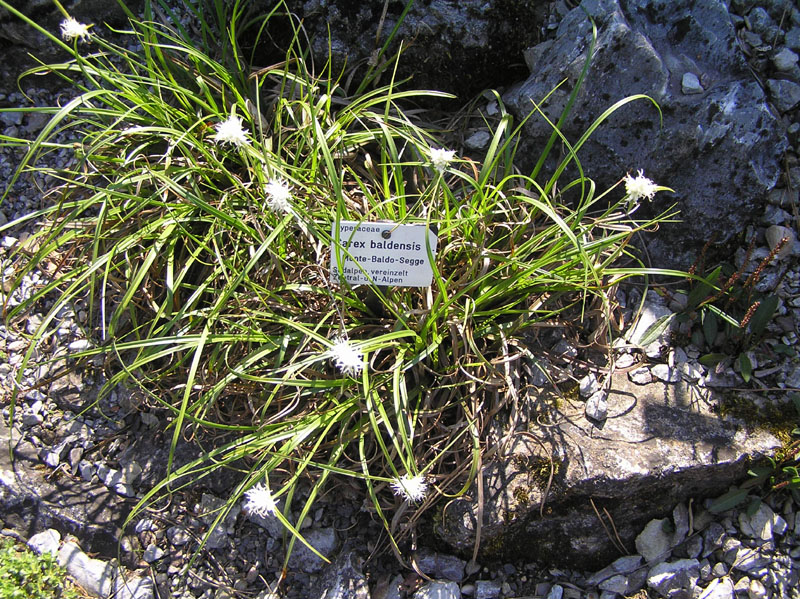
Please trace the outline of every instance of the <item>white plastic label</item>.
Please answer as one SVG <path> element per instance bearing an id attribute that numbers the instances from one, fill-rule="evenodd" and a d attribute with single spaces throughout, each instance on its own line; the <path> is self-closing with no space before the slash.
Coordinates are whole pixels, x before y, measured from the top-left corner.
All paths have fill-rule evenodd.
<path id="1" fill-rule="evenodd" d="M 339 221 L 338 225 L 341 263 L 341 273 L 338 265 L 335 245 L 337 222 L 332 224 L 331 278 L 339 284 L 343 278 L 349 285 L 371 284 L 386 286 L 426 287 L 431 285 L 433 272 L 428 255 L 428 246 L 435 257 L 438 237 L 423 224 L 404 225 L 388 222 Z"/>

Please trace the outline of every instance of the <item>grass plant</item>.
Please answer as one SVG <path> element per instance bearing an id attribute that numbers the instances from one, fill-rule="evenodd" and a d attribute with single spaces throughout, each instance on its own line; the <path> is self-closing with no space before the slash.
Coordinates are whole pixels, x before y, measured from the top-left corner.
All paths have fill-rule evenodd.
<path id="1" fill-rule="evenodd" d="M 516 364 L 531 357 L 523 336 L 540 320 L 610 313 L 613 288 L 625 278 L 649 274 L 629 251 L 631 237 L 669 216 L 641 221 L 632 216 L 642 196 L 622 183 L 601 193 L 581 170 L 577 152 L 602 121 L 631 101 L 653 102 L 645 96 L 626 97 L 600 116 L 579 140 L 570 143 L 551 120 L 553 139 L 543 153 L 562 149 L 563 158 L 556 172 L 520 173 L 513 165 L 521 129 L 496 96 L 501 111 L 482 161 L 448 153 L 412 100 L 445 97 L 439 92 L 409 90 L 396 80 L 386 44 L 358 81 L 329 62 L 314 70 L 300 26 L 279 0 L 269 15 L 250 20 L 244 2 L 214 4 L 219 14 L 189 5 L 201 19 L 205 48 L 180 27 L 157 22 L 155 4 L 146 1 L 144 20 L 130 15 L 130 29 L 114 32 L 141 46 L 139 51 L 111 42 L 98 24 L 67 44 L 0 0 L 0 5 L 39 30 L 70 55 L 68 61 L 34 68 L 25 75 L 49 73 L 74 86 L 76 96 L 62 106 L 44 109 L 52 118 L 35 141 L 4 140 L 29 147 L 16 176 L 38 169 L 59 182 L 44 208 L 3 228 L 43 222 L 19 249 L 12 286 L 36 268 L 47 271 L 51 281 L 5 315 L 11 327 L 46 298 L 56 298 L 33 338 L 47 337 L 61 308 L 82 297 L 87 299 L 92 346 L 71 356 L 80 361 L 103 355 L 110 364 L 104 394 L 121 385 L 139 387 L 151 408 L 166 412 L 172 449 L 167 477 L 143 496 L 134 514 L 166 495 L 230 467 L 242 474 L 217 522 L 244 500 L 249 510 L 279 519 L 287 531 L 287 555 L 302 536 L 297 529 L 325 487 L 355 479 L 402 560 L 402 538 L 436 500 L 465 494 L 487 460 L 499 456 L 514 427 L 500 440 L 488 434 L 493 419 L 522 409 Z M 438 235 L 438 252 L 428 251 L 435 277 L 429 288 L 336 284 L 328 265 L 350 254 L 345 240 L 330 231 L 341 220 L 421 224 Z M 257 47 L 275 18 L 294 29 L 283 59 L 259 66 L 238 41 Z M 200 433 L 218 440 L 196 461 L 177 467 L 171 462 L 178 439 Z M 42 166 L 48 153 L 65 148 L 75 151 L 71 168 L 58 171 Z M 57 143 L 56 133 L 72 133 L 75 143 Z M 605 326 L 596 340 L 610 342 L 613 331 Z M 530 118 L 548 118 L 533 104 Z M 34 342 L 20 373 L 33 357 Z"/>

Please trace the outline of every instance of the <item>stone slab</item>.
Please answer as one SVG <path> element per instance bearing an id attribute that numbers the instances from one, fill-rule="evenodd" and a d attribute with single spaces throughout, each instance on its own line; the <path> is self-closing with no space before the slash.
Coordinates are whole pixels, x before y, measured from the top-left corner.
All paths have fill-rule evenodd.
<path id="1" fill-rule="evenodd" d="M 723 494 L 731 484 L 744 477 L 751 461 L 772 452 L 781 445 L 776 437 L 767 431 L 729 417 L 721 418 L 714 410 L 717 399 L 710 390 L 699 391 L 684 384 L 654 383 L 642 386 L 631 384 L 623 374 L 614 377 L 608 399 L 609 417 L 597 426 L 586 419 L 582 401 L 561 401 L 550 426 L 539 425 L 534 417 L 515 438 L 507 457 L 486 465 L 483 471 L 484 500 L 481 539 L 481 555 L 486 559 L 522 559 L 585 568 L 601 567 L 621 555 L 635 552 L 634 538 L 651 519 L 670 516 L 677 503 Z M 471 494 L 448 503 L 436 525 L 436 534 L 456 551 L 471 554 L 475 538 L 478 509 L 474 484 Z"/>
<path id="2" fill-rule="evenodd" d="M 121 525 L 128 511 L 134 504 L 132 500 L 125 501 L 112 493 L 102 484 L 83 481 L 62 473 L 55 473 L 41 464 L 36 448 L 20 439 L 20 433 L 15 430 L 12 438 L 11 431 L 0 417 L 0 519 L 6 521 L 4 525 L 14 529 L 26 538 L 50 528 L 79 537 L 87 550 L 105 555 L 116 555 L 121 531 Z"/>

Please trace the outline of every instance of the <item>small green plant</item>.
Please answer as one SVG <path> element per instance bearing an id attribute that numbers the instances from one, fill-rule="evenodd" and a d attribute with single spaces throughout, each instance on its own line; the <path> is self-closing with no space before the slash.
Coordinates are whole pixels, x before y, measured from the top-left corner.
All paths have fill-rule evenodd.
<path id="1" fill-rule="evenodd" d="M 570 143 L 550 119 L 554 134 L 533 174 L 520 173 L 513 164 L 521 127 L 502 105 L 484 161 L 474 163 L 441 146 L 417 110 L 406 110 L 405 101 L 444 94 L 402 89 L 383 47 L 359 81 L 327 64 L 314 70 L 298 24 L 281 1 L 265 16 L 250 19 L 245 2 L 214 2 L 216 19 L 195 8 L 207 46 L 199 48 L 183 30 L 157 23 L 149 1 L 144 22 L 130 15 L 129 38 L 142 46 L 138 53 L 108 41 L 94 29 L 70 26 L 76 33 L 69 46 L 0 0 L 0 6 L 29 22 L 70 54 L 71 61 L 34 68 L 29 74 L 54 74 L 75 85 L 77 96 L 62 107 L 43 108 L 53 119 L 30 147 L 16 176 L 29 172 L 50 151 L 74 149 L 76 159 L 68 171 L 44 171 L 63 184 L 52 192 L 53 204 L 30 217 L 46 221 L 21 247 L 13 284 L 44 263 L 58 263 L 51 282 L 7 314 L 11 327 L 44 297 L 58 296 L 34 337 L 45 337 L 61 307 L 83 297 L 92 311 L 87 337 L 97 344 L 72 356 L 79 360 L 103 354 L 114 361 L 103 394 L 120 385 L 139 386 L 152 407 L 166 413 L 172 438 L 167 477 L 145 495 L 130 517 L 166 495 L 229 467 L 242 474 L 217 522 L 244 499 L 245 510 L 281 521 L 287 532 L 287 560 L 295 541 L 306 542 L 298 530 L 325 486 L 344 476 L 359 480 L 374 516 L 384 524 L 397 557 L 403 556 L 398 541 L 437 498 L 457 496 L 469 488 L 489 447 L 492 417 L 518 410 L 519 393 L 510 369 L 524 350 L 524 334 L 534 322 L 559 316 L 580 319 L 589 309 L 609 314 L 611 289 L 625 278 L 659 272 L 643 268 L 627 247 L 633 235 L 672 215 L 639 222 L 631 216 L 641 201 L 664 189 L 641 175 L 620 177 L 620 185 L 599 194 L 576 156 L 593 131 L 629 101 L 653 101 L 645 96 L 626 97 L 600 115 L 581 138 Z M 438 250 L 423 248 L 433 273 L 430 287 L 385 286 L 372 278 L 359 286 L 335 280 L 330 271 L 355 253 L 341 233 L 341 222 L 414 224 L 438 236 Z M 200 459 L 176 468 L 172 462 L 178 439 L 199 431 L 218 440 Z M 293 33 L 281 60 L 257 65 L 256 48 L 275 26 Z M 544 176 L 542 165 L 557 141 L 566 151 L 555 171 Z M 74 132 L 75 142 L 57 143 L 57 133 Z M 534 105 L 530 117 L 549 118 Z M 571 99 L 558 122 L 568 117 Z"/>
<path id="2" fill-rule="evenodd" d="M 48 553 L 38 555 L 7 537 L 0 537 L 0 599 L 76 599 L 80 596 L 73 585 L 67 581 L 64 569 L 60 567 L 53 556 Z"/>
<path id="3" fill-rule="evenodd" d="M 783 446 L 771 457 L 767 457 L 748 471 L 750 477 L 740 485 L 734 486 L 712 503 L 710 510 L 716 514 L 740 505 L 749 500 L 748 512 L 755 512 L 763 496 L 776 492 L 789 492 L 796 502 L 800 502 L 800 425 L 787 432 L 783 432 Z M 800 424 L 800 394 L 792 392 L 789 396 L 793 404 L 796 424 Z"/>
<path id="4" fill-rule="evenodd" d="M 684 306 L 680 312 L 662 317 L 647 330 L 642 340 L 643 345 L 656 338 L 673 323 L 680 325 L 688 323 L 690 331 L 688 341 L 705 353 L 698 360 L 704 365 L 710 367 L 732 356 L 745 382 L 751 381 L 753 367 L 749 353 L 755 349 L 761 347 L 769 324 L 774 317 L 779 304 L 779 297 L 773 293 L 757 291 L 757 285 L 764 270 L 774 259 L 788 239 L 784 239 L 769 252 L 749 274 L 743 271 L 749 262 L 753 246 L 752 243 L 739 269 L 728 263 L 723 263 L 704 273 L 704 257 L 710 243 L 706 245 L 697 261 L 689 270 L 688 289 L 677 293 L 661 288 L 664 295 Z M 792 349 L 780 343 L 775 343 L 767 351 L 792 355 Z"/>

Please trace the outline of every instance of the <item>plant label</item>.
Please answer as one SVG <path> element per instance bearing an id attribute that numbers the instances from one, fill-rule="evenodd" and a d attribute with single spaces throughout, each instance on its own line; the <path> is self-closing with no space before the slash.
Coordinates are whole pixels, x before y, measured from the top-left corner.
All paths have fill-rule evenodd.
<path id="1" fill-rule="evenodd" d="M 438 238 L 425 224 L 400 224 L 388 222 L 341 221 L 332 223 L 331 276 L 334 282 L 340 283 L 344 280 L 351 285 L 372 284 L 382 286 L 426 287 L 431 285 L 433 272 L 429 257 L 436 254 Z"/>

